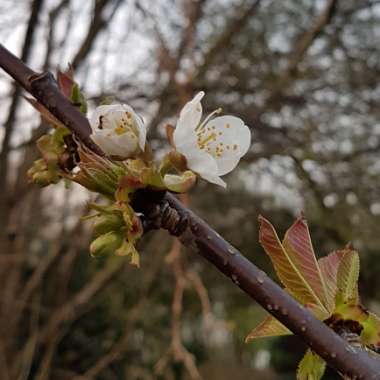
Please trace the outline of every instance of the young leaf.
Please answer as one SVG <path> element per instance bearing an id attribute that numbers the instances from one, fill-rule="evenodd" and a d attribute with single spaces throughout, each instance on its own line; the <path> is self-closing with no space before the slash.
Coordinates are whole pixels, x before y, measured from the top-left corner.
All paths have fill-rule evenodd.
<path id="1" fill-rule="evenodd" d="M 65 97 L 70 99 L 71 95 L 72 89 L 76 82 L 73 80 L 74 74 L 73 69 L 70 65 L 67 70 L 63 72 L 59 70 L 57 72 L 57 79 L 58 85 L 61 91 L 65 96 Z"/>
<path id="2" fill-rule="evenodd" d="M 380 348 L 380 321 L 379 317 L 374 314 L 370 312 L 368 312 L 368 318 L 363 322 L 362 323 L 363 329 L 360 337 L 362 341 L 363 344 L 368 346 L 372 345 L 376 348 Z"/>
<path id="3" fill-rule="evenodd" d="M 358 284 L 360 265 L 358 252 L 347 249 L 341 260 L 337 274 L 337 304 L 340 303 L 352 302 L 357 304 L 359 300 L 358 293 Z"/>
<path id="4" fill-rule="evenodd" d="M 320 301 L 320 303 L 327 307 L 325 286 L 319 266 L 313 248 L 307 223 L 303 216 L 300 216 L 288 230 L 285 235 L 283 242 L 283 246 L 299 270 L 313 290 Z"/>
<path id="5" fill-rule="evenodd" d="M 270 315 L 269 315 L 255 328 L 250 332 L 246 338 L 246 343 L 254 339 L 266 337 L 270 337 L 288 335 L 293 333 L 284 326 L 276 319 Z M 307 304 L 303 306 L 310 311 L 315 317 L 322 321 L 326 319 L 330 315 L 325 309 L 318 306 L 314 304 Z"/>
<path id="6" fill-rule="evenodd" d="M 261 323 L 248 334 L 245 340 L 246 343 L 254 339 L 266 337 L 271 337 L 289 335 L 293 333 L 289 330 L 276 319 L 269 314 Z"/>
<path id="7" fill-rule="evenodd" d="M 326 300 L 328 309 L 331 313 L 334 310 L 337 291 L 337 276 L 340 263 L 346 251 L 342 250 L 340 251 L 335 251 L 330 253 L 329 255 L 319 259 L 318 262 L 324 281 L 326 289 Z"/>
<path id="8" fill-rule="evenodd" d="M 317 355 L 313 353 L 309 348 L 301 361 L 298 366 L 297 373 L 297 380 L 317 380 L 321 379 L 325 371 L 326 365 L 325 361 Z"/>
<path id="9" fill-rule="evenodd" d="M 322 308 L 326 308 L 322 300 L 310 284 L 302 271 L 304 267 L 299 265 L 300 255 L 298 255 L 296 260 L 292 249 L 289 253 L 281 243 L 274 228 L 268 220 L 260 216 L 259 219 L 260 224 L 259 241 L 270 258 L 278 276 L 289 292 L 300 302 L 304 304 L 306 303 L 315 304 Z"/>

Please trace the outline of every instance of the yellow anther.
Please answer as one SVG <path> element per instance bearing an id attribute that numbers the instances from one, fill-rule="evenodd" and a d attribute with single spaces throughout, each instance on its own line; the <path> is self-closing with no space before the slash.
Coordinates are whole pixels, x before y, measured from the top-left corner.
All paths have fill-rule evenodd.
<path id="1" fill-rule="evenodd" d="M 119 126 L 114 129 L 114 130 L 117 135 L 121 135 L 127 132 L 128 130 L 128 128 L 124 126 Z"/>
<path id="2" fill-rule="evenodd" d="M 210 142 L 210 141 L 214 140 L 215 142 L 216 138 L 215 133 L 211 133 L 213 134 L 209 134 L 204 140 L 200 141 L 198 141 L 198 145 L 200 146 L 201 145 L 209 144 Z"/>

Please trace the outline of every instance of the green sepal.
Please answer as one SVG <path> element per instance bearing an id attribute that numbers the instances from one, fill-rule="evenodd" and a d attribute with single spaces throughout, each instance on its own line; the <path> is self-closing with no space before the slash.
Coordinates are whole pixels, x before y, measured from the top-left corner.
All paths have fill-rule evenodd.
<path id="1" fill-rule="evenodd" d="M 140 257 L 138 252 L 134 246 L 134 244 L 125 240 L 124 240 L 121 246 L 117 249 L 118 250 L 114 253 L 119 256 L 130 256 L 130 263 L 138 267 L 140 266 Z"/>
<path id="2" fill-rule="evenodd" d="M 188 170 L 179 175 L 171 174 L 166 174 L 163 179 L 166 188 L 170 191 L 180 193 L 184 193 L 190 190 L 196 183 L 197 177 L 192 171 Z"/>
<path id="3" fill-rule="evenodd" d="M 124 222 L 121 213 L 117 211 L 113 213 L 105 213 L 95 216 L 95 221 L 93 225 L 93 232 L 95 236 L 99 236 L 112 231 L 118 231 L 124 226 Z"/>
<path id="4" fill-rule="evenodd" d="M 77 83 L 74 83 L 72 87 L 71 94 L 71 100 L 73 104 L 79 106 L 79 110 L 84 114 L 86 114 L 88 109 L 86 100 Z"/>
<path id="5" fill-rule="evenodd" d="M 94 257 L 100 257 L 110 255 L 116 252 L 117 249 L 122 245 L 123 241 L 123 234 L 113 231 L 111 231 L 98 237 L 91 243 L 90 248 L 90 254 Z"/>

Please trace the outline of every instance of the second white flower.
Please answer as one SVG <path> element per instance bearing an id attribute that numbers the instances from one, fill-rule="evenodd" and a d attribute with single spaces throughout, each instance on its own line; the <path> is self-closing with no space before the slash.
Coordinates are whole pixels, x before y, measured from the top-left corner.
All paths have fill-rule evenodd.
<path id="1" fill-rule="evenodd" d="M 211 114 L 201 123 L 202 111 L 201 99 L 203 98 L 205 92 L 199 92 L 191 101 L 186 104 L 182 110 L 173 135 L 173 140 L 176 150 L 186 158 L 188 168 L 200 175 L 201 177 L 210 182 L 221 186 L 226 187 L 226 183 L 219 177 L 231 172 L 237 165 L 240 160 L 247 152 L 250 146 L 251 140 L 251 133 L 249 129 L 240 118 L 232 116 L 223 116 L 212 118 L 216 111 Z"/>

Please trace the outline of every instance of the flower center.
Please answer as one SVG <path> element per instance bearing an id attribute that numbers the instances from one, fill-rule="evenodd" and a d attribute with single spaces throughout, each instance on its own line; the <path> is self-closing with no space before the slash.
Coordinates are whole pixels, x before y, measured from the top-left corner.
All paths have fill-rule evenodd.
<path id="1" fill-rule="evenodd" d="M 128 132 L 133 136 L 138 134 L 138 131 L 134 123 L 131 113 L 127 111 L 127 112 L 123 113 L 120 119 L 118 120 L 117 127 L 114 128 L 114 132 L 118 135 L 122 135 Z"/>
<path id="2" fill-rule="evenodd" d="M 216 133 L 214 132 L 207 134 L 203 133 L 205 132 L 203 131 L 197 133 L 198 138 L 197 141 L 198 145 L 200 149 L 204 149 L 210 147 L 211 143 L 214 141 L 216 141 Z"/>

